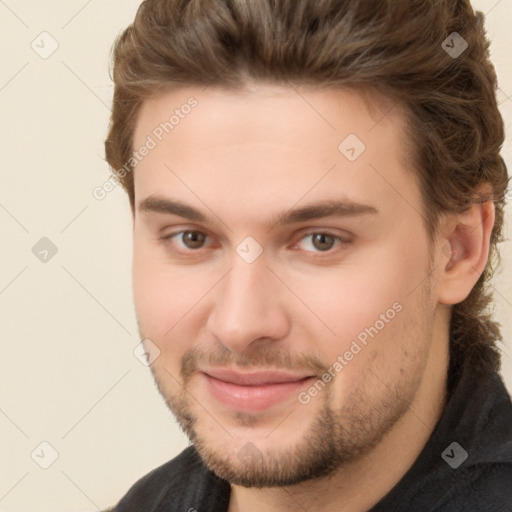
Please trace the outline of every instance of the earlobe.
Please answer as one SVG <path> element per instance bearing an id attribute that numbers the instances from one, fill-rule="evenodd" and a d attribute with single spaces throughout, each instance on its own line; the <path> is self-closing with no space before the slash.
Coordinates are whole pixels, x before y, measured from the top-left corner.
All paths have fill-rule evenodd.
<path id="1" fill-rule="evenodd" d="M 450 251 L 444 250 L 438 255 L 441 268 L 438 299 L 440 303 L 450 305 L 459 303 L 466 299 L 482 273 L 487 263 L 489 252 L 491 234 L 495 219 L 495 210 L 493 201 L 489 200 L 482 203 L 473 203 L 470 208 L 461 214 L 454 215 L 444 237 Z"/>

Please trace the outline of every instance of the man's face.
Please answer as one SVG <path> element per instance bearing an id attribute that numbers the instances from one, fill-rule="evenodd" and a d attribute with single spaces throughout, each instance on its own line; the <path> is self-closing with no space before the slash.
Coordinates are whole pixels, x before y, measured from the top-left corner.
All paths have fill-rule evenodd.
<path id="1" fill-rule="evenodd" d="M 431 347 L 437 302 L 427 235 L 423 223 L 420 193 L 413 169 L 404 167 L 402 122 L 398 106 L 382 118 L 383 113 L 370 114 L 364 101 L 355 92 L 327 90 L 301 92 L 285 87 L 259 86 L 244 94 L 212 88 L 185 88 L 145 101 L 137 122 L 133 146 L 138 149 L 152 139 L 157 143 L 135 169 L 135 200 L 133 280 L 136 311 L 141 335 L 153 352 L 161 351 L 151 367 L 160 392 L 210 468 L 232 483 L 248 486 L 287 485 L 322 475 L 368 452 L 401 419 L 416 397 Z M 271 223 L 280 216 L 324 202 L 343 202 L 340 213 L 318 218 L 297 215 L 288 222 Z M 157 128 L 194 96 L 198 104 L 181 110 L 179 120 L 164 138 Z M 205 220 L 172 214 L 166 201 L 179 202 L 200 212 Z"/>

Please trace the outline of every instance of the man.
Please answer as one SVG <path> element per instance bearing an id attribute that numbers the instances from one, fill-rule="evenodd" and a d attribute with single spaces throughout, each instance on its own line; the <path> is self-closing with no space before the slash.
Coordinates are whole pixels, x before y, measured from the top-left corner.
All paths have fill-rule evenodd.
<path id="1" fill-rule="evenodd" d="M 158 388 L 192 443 L 180 455 L 135 483 L 115 511 L 424 511 L 512 510 L 512 404 L 500 376 L 499 327 L 485 312 L 491 298 L 488 283 L 502 228 L 508 173 L 499 152 L 505 136 L 495 97 L 496 78 L 489 56 L 481 16 L 476 16 L 468 1 L 322 0 L 146 0 L 114 47 L 114 103 L 105 156 L 129 195 L 134 221 L 133 289 L 139 329 Z"/>

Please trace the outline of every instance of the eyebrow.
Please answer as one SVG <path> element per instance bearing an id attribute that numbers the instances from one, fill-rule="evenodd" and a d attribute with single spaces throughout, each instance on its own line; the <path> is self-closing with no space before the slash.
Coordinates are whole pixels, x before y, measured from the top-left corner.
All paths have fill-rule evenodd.
<path id="1" fill-rule="evenodd" d="M 378 214 L 378 210 L 373 206 L 357 203 L 350 201 L 330 200 L 326 200 L 317 203 L 290 210 L 276 216 L 271 217 L 270 222 L 270 226 L 272 229 L 278 225 L 288 225 L 332 216 L 341 217 L 350 217 L 371 214 Z M 192 221 L 213 224 L 213 220 L 202 212 L 190 206 L 179 201 L 156 195 L 152 195 L 140 201 L 138 205 L 138 210 L 142 213 L 155 213 L 180 216 Z"/>

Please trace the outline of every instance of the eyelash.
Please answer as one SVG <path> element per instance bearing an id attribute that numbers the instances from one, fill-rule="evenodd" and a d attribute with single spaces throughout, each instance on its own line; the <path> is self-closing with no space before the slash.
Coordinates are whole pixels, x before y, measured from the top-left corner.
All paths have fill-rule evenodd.
<path id="1" fill-rule="evenodd" d="M 345 246 L 351 243 L 351 241 L 329 231 L 315 230 L 311 230 L 301 235 L 298 242 L 294 243 L 294 247 L 305 238 L 320 234 L 322 235 L 326 235 L 333 238 L 339 242 L 338 246 Z M 198 233 L 208 236 L 207 234 L 201 231 L 192 229 L 187 229 L 185 230 L 177 231 L 161 237 L 159 238 L 165 246 L 170 246 L 172 243 L 172 238 L 187 232 Z M 329 257 L 338 252 L 333 248 L 326 251 L 304 251 L 307 253 L 317 253 L 318 255 L 312 257 L 317 258 Z M 172 249 L 180 255 L 189 255 L 193 253 L 199 253 L 203 248 L 197 249 L 180 250 Z"/>

